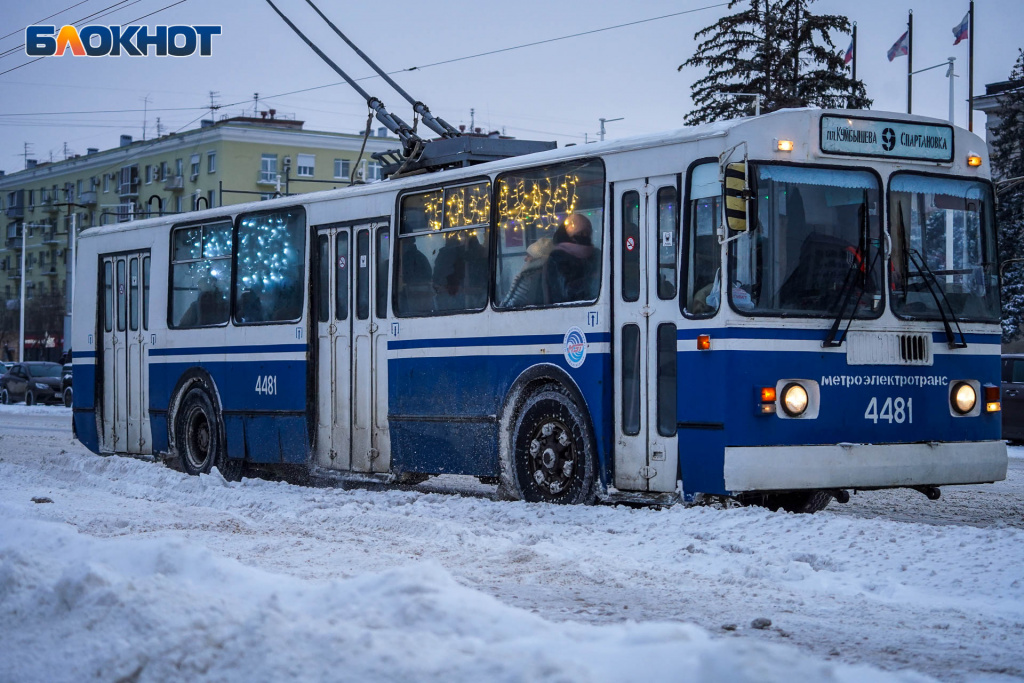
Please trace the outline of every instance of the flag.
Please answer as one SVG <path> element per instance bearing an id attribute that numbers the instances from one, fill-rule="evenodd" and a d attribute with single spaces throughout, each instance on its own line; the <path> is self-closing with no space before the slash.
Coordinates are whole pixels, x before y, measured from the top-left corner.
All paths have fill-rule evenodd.
<path id="1" fill-rule="evenodd" d="M 909 29 L 890 47 L 887 53 L 888 59 L 891 63 L 897 56 L 909 55 Z"/>
<path id="2" fill-rule="evenodd" d="M 850 64 L 853 59 L 854 55 L 854 43 L 851 38 L 851 42 L 845 54 L 844 59 L 844 65 Z"/>
<path id="3" fill-rule="evenodd" d="M 962 40 L 970 38 L 970 20 L 969 18 L 970 12 L 968 12 L 959 24 L 952 29 L 955 39 L 954 45 L 959 44 Z"/>

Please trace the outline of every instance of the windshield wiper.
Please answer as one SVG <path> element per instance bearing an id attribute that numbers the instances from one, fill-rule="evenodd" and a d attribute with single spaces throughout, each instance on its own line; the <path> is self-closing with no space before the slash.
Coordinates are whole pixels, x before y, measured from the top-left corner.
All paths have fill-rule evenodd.
<path id="1" fill-rule="evenodd" d="M 932 297 L 935 301 L 943 324 L 949 349 L 964 348 L 968 346 L 956 315 L 943 289 L 936 276 L 929 267 L 921 254 L 917 250 L 911 249 L 908 252 L 910 262 L 916 267 Z M 956 341 L 950 323 L 950 317 L 956 326 L 960 341 Z M 949 309 L 949 316 L 947 317 L 943 304 Z"/>
<path id="2" fill-rule="evenodd" d="M 852 296 L 857 279 L 857 270 L 864 265 L 863 260 L 854 257 L 847 272 L 839 297 L 841 305 L 825 339 L 822 343 L 822 347 L 839 347 L 844 342 L 851 324 L 856 315 L 856 311 L 862 299 L 867 283 L 868 274 L 874 272 L 875 263 L 881 252 L 879 248 L 867 269 L 862 272 L 860 290 L 841 338 L 837 339 L 838 330 L 845 317 L 846 308 Z M 860 209 L 861 222 L 859 254 L 867 253 L 868 241 L 868 221 L 867 210 L 868 202 L 867 191 L 864 191 L 863 203 Z"/>

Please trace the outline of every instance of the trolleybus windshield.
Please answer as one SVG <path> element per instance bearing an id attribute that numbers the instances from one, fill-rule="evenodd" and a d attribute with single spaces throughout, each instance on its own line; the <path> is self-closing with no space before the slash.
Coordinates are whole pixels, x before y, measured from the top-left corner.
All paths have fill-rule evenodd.
<path id="1" fill-rule="evenodd" d="M 996 243 L 991 186 L 985 182 L 901 173 L 893 176 L 890 182 L 889 207 L 890 232 L 893 243 L 891 282 L 893 312 L 907 318 L 937 320 L 950 311 L 961 321 L 998 322 L 1000 313 Z"/>
<path id="2" fill-rule="evenodd" d="M 876 176 L 870 172 L 790 166 L 760 165 L 750 169 L 755 200 L 751 203 L 751 228 L 730 243 L 729 260 L 730 284 L 729 295 L 733 308 L 742 314 L 834 318 L 843 309 L 859 318 L 873 318 L 882 314 L 882 281 L 881 232 L 879 212 L 879 183 Z"/>

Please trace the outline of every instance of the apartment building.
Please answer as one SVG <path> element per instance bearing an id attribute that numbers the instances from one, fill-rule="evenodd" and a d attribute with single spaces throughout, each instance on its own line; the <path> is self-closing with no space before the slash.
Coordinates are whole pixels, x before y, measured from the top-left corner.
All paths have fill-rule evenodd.
<path id="1" fill-rule="evenodd" d="M 6 347 L 18 359 L 19 315 L 24 281 L 26 359 L 56 360 L 63 353 L 72 274 L 72 240 L 80 230 L 93 226 L 271 198 L 280 194 L 295 194 L 347 186 L 355 177 L 370 182 L 380 179 L 380 167 L 369 154 L 399 147 L 399 141 L 380 128 L 366 142 L 366 149 L 357 169 L 356 160 L 363 142 L 363 135 L 303 130 L 303 122 L 276 116 L 272 109 L 257 117 L 238 117 L 204 121 L 199 128 L 143 141 L 122 134 L 119 147 L 105 150 L 90 148 L 86 153 L 55 163 L 37 163 L 29 158 L 23 171 L 0 175 L 0 222 L 3 238 L 0 247 L 0 354 Z"/>

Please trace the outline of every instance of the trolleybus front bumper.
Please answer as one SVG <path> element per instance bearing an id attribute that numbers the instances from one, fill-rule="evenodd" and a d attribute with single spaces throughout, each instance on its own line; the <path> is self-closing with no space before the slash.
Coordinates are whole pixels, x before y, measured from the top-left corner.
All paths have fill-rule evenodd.
<path id="1" fill-rule="evenodd" d="M 1005 480 L 1008 465 L 1006 445 L 1003 441 L 973 442 L 888 444 L 848 444 L 795 446 L 726 447 L 724 459 L 724 483 L 727 490 L 733 492 L 807 489 L 874 488 L 983 483 Z"/>

